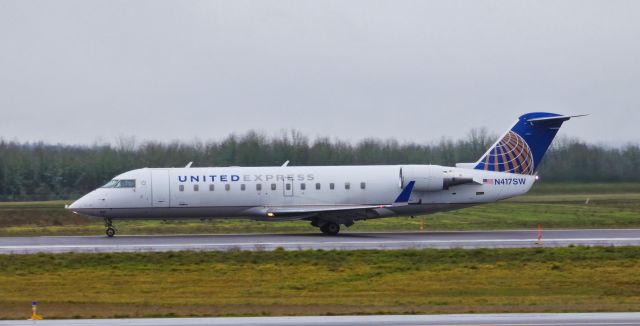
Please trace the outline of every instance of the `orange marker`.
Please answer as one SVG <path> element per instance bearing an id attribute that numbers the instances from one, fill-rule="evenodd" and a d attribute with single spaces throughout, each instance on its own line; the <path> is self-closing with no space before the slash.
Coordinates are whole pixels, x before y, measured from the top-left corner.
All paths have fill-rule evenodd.
<path id="1" fill-rule="evenodd" d="M 542 236 L 541 224 L 538 224 L 538 229 L 537 244 L 540 244 Z"/>

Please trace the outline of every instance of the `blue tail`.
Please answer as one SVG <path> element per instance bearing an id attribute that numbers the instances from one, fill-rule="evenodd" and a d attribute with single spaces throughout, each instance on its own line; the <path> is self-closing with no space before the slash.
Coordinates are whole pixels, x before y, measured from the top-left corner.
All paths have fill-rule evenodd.
<path id="1" fill-rule="evenodd" d="M 553 113 L 537 112 L 525 114 L 519 117 L 514 126 L 489 149 L 475 165 L 475 169 L 490 171 L 506 172 L 531 175 L 535 173 L 543 157 L 563 122 L 568 120 L 573 116 L 565 116 Z"/>

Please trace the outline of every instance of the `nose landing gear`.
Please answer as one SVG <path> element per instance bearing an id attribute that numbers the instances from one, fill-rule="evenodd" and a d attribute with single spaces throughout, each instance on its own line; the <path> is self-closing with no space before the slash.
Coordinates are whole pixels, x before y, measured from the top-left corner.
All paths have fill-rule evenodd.
<path id="1" fill-rule="evenodd" d="M 106 235 L 109 237 L 113 237 L 116 233 L 116 229 L 113 226 L 112 220 L 109 218 L 105 218 L 105 226 L 107 227 L 106 231 Z"/>

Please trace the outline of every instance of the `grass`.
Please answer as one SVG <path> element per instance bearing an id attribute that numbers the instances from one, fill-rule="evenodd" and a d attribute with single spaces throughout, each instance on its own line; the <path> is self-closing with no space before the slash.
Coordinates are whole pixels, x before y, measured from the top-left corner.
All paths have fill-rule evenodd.
<path id="1" fill-rule="evenodd" d="M 638 311 L 640 303 L 640 248 L 632 247 L 599 248 L 572 247 L 547 249 L 521 249 L 350 251 L 196 252 L 89 254 L 0 255 L 0 318 L 19 319 L 28 316 L 31 300 L 40 300 L 40 313 L 49 318 L 144 317 L 177 316 L 270 315 L 433 313 Z"/>
<path id="2" fill-rule="evenodd" d="M 640 184 L 542 184 L 535 186 L 530 194 L 494 204 L 488 204 L 451 212 L 441 213 L 425 216 L 425 228 L 429 230 L 463 230 L 536 228 L 539 223 L 545 228 L 625 228 L 640 227 Z M 104 234 L 103 221 L 74 214 L 63 209 L 65 201 L 48 202 L 10 202 L 0 203 L 0 236 L 63 235 L 87 235 Z M 196 220 L 176 221 L 143 220 L 115 222 L 121 234 L 259 233 L 318 232 L 305 221 L 279 222 L 259 222 L 247 220 L 229 220 L 203 221 Z M 414 231 L 420 228 L 420 218 L 399 217 L 357 222 L 354 226 L 343 231 L 349 232 L 380 231 Z"/>

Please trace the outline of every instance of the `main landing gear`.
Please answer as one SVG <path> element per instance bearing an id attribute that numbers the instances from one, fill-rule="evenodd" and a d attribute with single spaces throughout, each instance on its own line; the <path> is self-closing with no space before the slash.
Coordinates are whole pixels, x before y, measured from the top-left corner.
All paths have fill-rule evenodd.
<path id="1" fill-rule="evenodd" d="M 331 222 L 327 222 L 321 226 L 320 227 L 321 232 L 326 235 L 336 235 L 339 233 L 340 229 L 340 225 L 336 223 Z"/>
<path id="2" fill-rule="evenodd" d="M 105 226 L 107 227 L 106 231 L 106 235 L 109 237 L 113 237 L 116 233 L 116 229 L 113 226 L 112 220 L 109 218 L 105 218 Z"/>
<path id="3" fill-rule="evenodd" d="M 333 221 L 323 220 L 319 218 L 312 218 L 310 224 L 315 227 L 318 227 L 323 234 L 333 236 L 337 235 L 340 231 L 342 225 L 349 227 L 354 224 L 354 220 L 341 220 Z"/>

